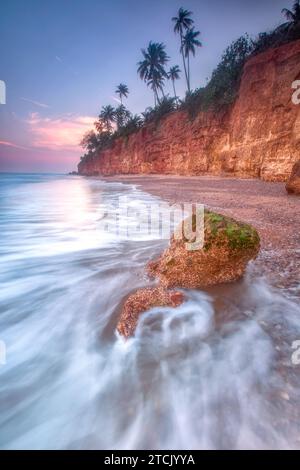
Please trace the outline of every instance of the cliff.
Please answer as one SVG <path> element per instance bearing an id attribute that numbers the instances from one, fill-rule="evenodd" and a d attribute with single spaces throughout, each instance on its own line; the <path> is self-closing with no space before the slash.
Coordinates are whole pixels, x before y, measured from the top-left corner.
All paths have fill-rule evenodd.
<path id="1" fill-rule="evenodd" d="M 163 173 L 168 174 L 191 175 L 211 174 L 216 175 L 234 175 L 240 177 L 257 177 L 271 181 L 283 181 L 287 179 L 295 162 L 300 159 L 300 106 L 292 103 L 292 82 L 300 78 L 300 39 L 275 49 L 271 49 L 248 60 L 244 68 L 237 100 L 227 111 L 217 112 L 202 112 L 192 121 L 184 111 L 174 112 L 163 119 L 158 125 L 152 124 L 146 126 L 126 139 L 118 139 L 111 148 L 103 151 L 88 162 L 81 162 L 78 166 L 79 173 L 83 175 L 99 175 Z"/>

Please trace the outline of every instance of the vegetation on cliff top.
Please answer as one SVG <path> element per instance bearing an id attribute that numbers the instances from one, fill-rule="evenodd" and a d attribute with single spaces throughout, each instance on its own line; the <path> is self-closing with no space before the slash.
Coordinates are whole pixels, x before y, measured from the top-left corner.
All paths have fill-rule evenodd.
<path id="1" fill-rule="evenodd" d="M 111 105 L 103 106 L 93 129 L 83 137 L 81 144 L 87 153 L 80 160 L 86 161 L 103 150 L 112 146 L 115 140 L 120 137 L 126 138 L 131 134 L 136 132 L 144 125 L 151 123 L 158 124 L 163 117 L 177 110 L 185 110 L 192 119 L 201 111 L 214 110 L 219 110 L 232 104 L 237 97 L 244 64 L 250 57 L 265 51 L 270 48 L 279 46 L 295 40 L 300 39 L 300 0 L 295 0 L 291 10 L 285 8 L 282 11 L 287 21 L 275 29 L 269 32 L 260 33 L 257 38 L 252 39 L 247 35 L 240 37 L 226 49 L 219 64 L 213 72 L 210 80 L 205 87 L 198 88 L 192 91 L 190 85 L 190 56 L 196 54 L 196 48 L 203 46 L 199 39 L 200 32 L 195 30 L 191 12 L 180 8 L 176 17 L 172 18 L 175 33 L 179 34 L 180 42 L 180 49 L 187 89 L 185 98 L 181 100 L 176 94 L 175 81 L 179 79 L 181 71 L 178 65 L 173 65 L 169 70 L 165 69 L 169 60 L 164 43 L 151 42 L 146 49 L 142 49 L 142 59 L 138 64 L 138 73 L 140 77 L 153 92 L 154 98 L 154 107 L 149 107 L 140 115 L 134 115 L 123 105 L 123 98 L 128 98 L 129 90 L 127 85 L 122 83 L 117 86 L 116 93 L 120 99 L 120 105 L 115 109 Z M 174 94 L 174 98 L 165 93 L 166 80 L 171 80 Z"/>

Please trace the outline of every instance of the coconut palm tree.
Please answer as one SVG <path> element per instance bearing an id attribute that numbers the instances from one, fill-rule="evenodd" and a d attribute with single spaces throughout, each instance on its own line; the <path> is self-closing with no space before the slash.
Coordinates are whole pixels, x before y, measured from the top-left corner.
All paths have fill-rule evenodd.
<path id="1" fill-rule="evenodd" d="M 108 106 L 103 106 L 100 113 L 99 118 L 104 121 L 107 131 L 107 132 L 111 133 L 112 131 L 112 123 L 116 122 L 115 121 L 116 116 L 115 115 L 115 109 L 110 105 L 106 105 Z"/>
<path id="2" fill-rule="evenodd" d="M 293 5 L 292 10 L 290 10 L 286 8 L 282 9 L 282 13 L 283 13 L 290 24 L 294 26 L 298 25 L 300 22 L 300 0 L 296 0 Z"/>
<path id="3" fill-rule="evenodd" d="M 140 128 L 143 124 L 143 120 L 141 116 L 136 114 L 132 116 L 131 116 L 126 125 L 126 127 L 130 129 L 131 130 L 136 130 Z"/>
<path id="4" fill-rule="evenodd" d="M 126 124 L 129 119 L 130 119 L 131 115 L 130 111 L 123 105 L 122 104 L 116 108 L 114 113 L 115 119 L 115 121 L 117 125 L 118 130 Z"/>
<path id="5" fill-rule="evenodd" d="M 94 122 L 94 126 L 98 134 L 101 134 L 106 132 L 107 131 L 107 127 L 104 121 L 104 120 L 99 117 L 99 119 L 98 120 Z"/>
<path id="6" fill-rule="evenodd" d="M 149 87 L 153 90 L 155 103 L 159 103 L 159 97 L 158 93 L 159 89 L 163 93 L 164 78 L 167 78 L 167 74 L 165 68 L 165 66 L 169 59 L 165 50 L 165 45 L 162 43 L 155 43 L 150 41 L 148 45 L 147 49 L 142 49 L 143 60 L 138 63 L 138 71 L 140 78 L 146 82 Z"/>
<path id="7" fill-rule="evenodd" d="M 117 87 L 115 93 L 119 96 L 121 103 L 122 105 L 123 103 L 123 97 L 126 98 L 128 97 L 129 91 L 128 86 L 126 84 L 120 83 Z"/>
<path id="8" fill-rule="evenodd" d="M 85 133 L 80 143 L 81 146 L 89 152 L 92 152 L 96 150 L 98 145 L 98 141 L 96 133 L 92 130 Z"/>
<path id="9" fill-rule="evenodd" d="M 153 92 L 154 96 L 154 107 L 156 107 L 159 103 L 160 99 L 159 101 L 158 91 L 159 89 L 158 80 L 152 79 L 148 81 L 147 86 L 149 86 Z"/>
<path id="10" fill-rule="evenodd" d="M 190 53 L 192 53 L 194 57 L 196 52 L 196 47 L 201 47 L 202 43 L 196 38 L 200 35 L 200 31 L 195 31 L 193 27 L 192 29 L 188 30 L 183 38 L 182 48 L 184 55 L 187 59 L 187 66 L 188 88 L 188 92 L 190 92 Z"/>
<path id="11" fill-rule="evenodd" d="M 158 92 L 160 91 L 163 99 L 165 96 L 164 90 L 165 82 L 165 77 L 163 76 L 158 72 L 154 71 L 152 75 L 152 78 L 148 80 L 147 85 L 153 90 L 155 99 L 155 106 L 159 105 L 161 101 L 160 97 Z"/>
<path id="12" fill-rule="evenodd" d="M 168 80 L 169 78 L 172 82 L 174 94 L 175 101 L 177 102 L 177 98 L 175 86 L 175 80 L 177 80 L 180 78 L 180 74 L 181 72 L 178 65 L 177 65 L 170 67 L 168 74 Z"/>
<path id="13" fill-rule="evenodd" d="M 183 49 L 183 41 L 184 33 L 189 30 L 192 26 L 194 22 L 192 18 L 191 19 L 192 12 L 186 10 L 181 7 L 178 11 L 177 17 L 173 17 L 172 20 L 174 23 L 174 32 L 180 35 L 180 51 L 182 55 L 185 76 L 187 84 L 187 88 L 188 86 L 188 77 L 186 63 L 184 54 Z"/>

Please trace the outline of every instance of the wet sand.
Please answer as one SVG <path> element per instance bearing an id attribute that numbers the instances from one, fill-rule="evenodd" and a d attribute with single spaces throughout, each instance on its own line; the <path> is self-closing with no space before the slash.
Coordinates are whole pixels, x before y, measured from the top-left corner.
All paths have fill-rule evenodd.
<path id="1" fill-rule="evenodd" d="M 104 179 L 133 184 L 145 191 L 158 196 L 170 203 L 202 203 L 215 210 L 235 218 L 252 224 L 259 232 L 261 239 L 261 252 L 254 264 L 254 268 L 257 274 L 266 276 L 273 285 L 287 289 L 289 293 L 300 296 L 300 197 L 289 195 L 286 192 L 284 183 L 276 183 L 266 182 L 256 179 L 240 179 L 208 176 L 194 177 L 185 177 L 166 175 L 138 175 L 109 177 Z"/>

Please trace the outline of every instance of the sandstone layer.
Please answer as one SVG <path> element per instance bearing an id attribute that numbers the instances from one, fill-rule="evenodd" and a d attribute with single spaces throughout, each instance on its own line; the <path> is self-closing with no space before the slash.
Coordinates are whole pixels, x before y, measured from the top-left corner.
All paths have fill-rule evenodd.
<path id="1" fill-rule="evenodd" d="M 157 125 L 153 124 L 145 126 L 139 131 L 125 139 L 118 139 L 111 148 L 104 151 L 87 162 L 81 162 L 78 167 L 79 173 L 83 175 L 156 174 L 201 175 L 205 174 L 218 175 L 228 175 L 240 177 L 255 177 L 270 181 L 286 181 L 291 173 L 292 167 L 300 157 L 300 106 L 292 103 L 292 83 L 300 78 L 300 39 L 275 49 L 271 49 L 248 60 L 244 68 L 238 97 L 235 103 L 225 111 L 213 112 L 202 112 L 192 121 L 184 111 L 171 113 Z"/>

